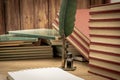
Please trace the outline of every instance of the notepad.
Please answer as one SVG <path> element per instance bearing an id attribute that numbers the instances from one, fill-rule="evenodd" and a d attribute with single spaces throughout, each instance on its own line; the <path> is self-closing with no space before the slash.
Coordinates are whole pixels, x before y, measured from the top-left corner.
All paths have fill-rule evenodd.
<path id="1" fill-rule="evenodd" d="M 60 68 L 56 68 L 52 67 L 53 68 L 44 68 L 30 69 L 18 71 L 12 72 L 8 72 L 8 80 L 85 80 L 81 78 L 69 73 L 70 72 L 65 71 Z"/>

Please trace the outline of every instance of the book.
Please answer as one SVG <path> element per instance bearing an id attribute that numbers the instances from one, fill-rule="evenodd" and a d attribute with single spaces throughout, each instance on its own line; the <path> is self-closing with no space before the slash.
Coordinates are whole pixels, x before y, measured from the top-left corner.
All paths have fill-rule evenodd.
<path id="1" fill-rule="evenodd" d="M 89 45 L 90 41 L 88 37 L 87 37 L 80 31 L 79 30 L 75 25 L 73 32 L 75 33 L 85 41 L 85 43 Z M 58 16 L 57 17 L 52 24 L 53 28 L 53 29 L 58 30 L 59 30 L 59 26 L 58 28 L 59 24 L 59 18 L 58 20 L 59 15 L 57 13 Z M 76 23 L 77 23 L 77 22 L 76 21 Z"/>
<path id="2" fill-rule="evenodd" d="M 27 46 L 28 45 L 32 45 L 33 42 L 37 42 L 39 40 L 36 38 L 22 37 L 17 36 L 10 34 L 3 34 L 5 35 L 0 35 L 0 47 L 10 46 L 8 47 L 13 46 L 22 46 L 23 45 Z"/>
<path id="3" fill-rule="evenodd" d="M 91 44 L 90 46 L 90 50 L 94 50 L 98 51 L 109 52 L 115 54 L 119 54 L 120 50 L 120 48 L 116 46 L 112 46 L 103 44 L 104 45 L 98 44 Z"/>
<path id="4" fill-rule="evenodd" d="M 53 46 L 58 46 L 56 45 L 62 46 L 63 45 L 62 40 L 50 40 L 50 44 Z"/>
<path id="5" fill-rule="evenodd" d="M 109 2 L 113 3 L 120 2 L 119 0 L 112 0 Z"/>
<path id="6" fill-rule="evenodd" d="M 21 47 L 17 46 L 15 47 L 13 46 L 11 47 L 1 47 L 0 50 L 0 60 L 9 60 L 20 59 L 18 60 L 23 59 L 30 59 L 34 58 L 35 59 L 40 58 L 38 59 L 43 58 L 52 58 L 53 56 L 53 50 L 51 46 L 19 46 Z"/>
<path id="7" fill-rule="evenodd" d="M 111 28 L 115 27 L 113 28 L 120 27 L 119 25 L 120 21 L 110 21 L 112 22 L 106 21 L 99 21 L 101 22 L 97 21 L 92 22 L 94 21 L 90 22 L 90 27 L 104 27 L 102 28 L 106 27 L 109 28 L 113 27 Z"/>
<path id="8" fill-rule="evenodd" d="M 120 41 L 119 38 L 115 38 L 100 36 L 102 37 L 96 36 L 91 36 L 91 42 L 101 43 L 106 44 L 118 45 L 119 46 L 120 45 Z"/>
<path id="9" fill-rule="evenodd" d="M 110 70 L 106 69 L 96 66 L 92 65 L 88 65 L 90 66 L 90 68 L 89 72 L 93 74 L 101 76 L 111 80 L 119 80 L 120 77 L 118 73 L 116 74 L 112 71 L 108 71 Z"/>
<path id="10" fill-rule="evenodd" d="M 76 28 L 78 27 L 74 27 L 73 33 L 69 36 L 67 38 L 68 41 L 77 49 L 80 54 L 86 58 L 86 60 L 90 59 L 88 57 L 89 52 L 89 48 L 90 40 L 81 32 Z M 59 24 L 59 18 L 58 20 L 59 14 L 57 14 L 57 17 L 53 23 L 52 22 L 53 29 L 58 30 L 59 30 L 59 26 L 58 28 Z M 78 17 L 77 16 L 77 18 L 78 18 Z"/>
<path id="11" fill-rule="evenodd" d="M 8 72 L 8 80 L 41 80 L 39 79 L 46 80 L 83 80 L 85 79 L 81 78 L 69 73 L 69 72 L 63 70 L 59 68 L 52 67 L 50 68 L 44 68 L 30 69 L 22 70 L 18 71 Z"/>
<path id="12" fill-rule="evenodd" d="M 87 50 L 84 48 L 83 47 L 75 38 L 71 37 L 70 37 L 68 38 L 67 38 L 72 45 L 80 52 L 80 54 L 88 60 L 88 54 L 89 54 Z"/>
<path id="13" fill-rule="evenodd" d="M 88 50 L 89 50 L 89 46 L 84 42 L 82 38 L 77 35 L 78 34 L 73 32 L 71 35 L 74 36 L 75 40 L 76 38 L 80 44 L 84 46 L 82 47 L 84 47 Z"/>
<path id="14" fill-rule="evenodd" d="M 113 3 L 109 4 L 111 3 L 102 5 L 94 6 L 89 10 L 92 12 L 98 12 L 111 10 L 119 10 L 120 8 L 120 2 L 116 3 Z"/>
<path id="15" fill-rule="evenodd" d="M 103 60 L 105 61 L 99 59 L 91 58 L 89 64 L 92 65 L 98 66 L 104 68 L 111 70 L 115 72 L 116 72 L 120 73 L 120 67 L 119 69 L 120 65 L 120 64 L 116 64 L 108 61 Z"/>
<path id="16" fill-rule="evenodd" d="M 105 13 L 100 13 L 96 14 L 91 12 L 91 17 L 92 21 L 94 18 L 95 20 L 102 19 L 115 19 L 116 17 L 116 19 L 119 18 L 120 18 L 120 12 L 119 14 L 120 11 L 119 11 L 115 13 L 113 13 L 114 11 L 113 12 Z"/>
<path id="17" fill-rule="evenodd" d="M 120 55 L 113 55 L 115 54 L 111 53 L 112 54 L 104 52 L 100 51 L 96 51 L 92 50 L 91 49 L 89 57 L 92 58 L 96 59 L 103 60 L 103 63 L 105 61 L 112 62 L 118 64 L 120 64 L 120 61 L 119 63 L 120 59 L 120 57 L 119 59 Z"/>
<path id="18" fill-rule="evenodd" d="M 91 29 L 90 32 L 91 36 L 92 34 L 95 35 L 93 34 L 98 35 L 104 35 L 108 36 L 106 35 L 111 36 L 116 36 L 120 37 L 120 29 L 111 29 L 107 28 L 109 29 Z"/>
<path id="19" fill-rule="evenodd" d="M 74 60 L 77 61 L 81 61 L 82 62 L 86 61 L 86 59 L 80 55 L 76 55 L 75 57 L 74 55 Z"/>
<path id="20" fill-rule="evenodd" d="M 76 55 L 80 55 L 79 51 L 71 44 L 68 42 L 68 46 L 67 51 L 71 53 L 72 53 L 73 57 L 78 56 Z"/>

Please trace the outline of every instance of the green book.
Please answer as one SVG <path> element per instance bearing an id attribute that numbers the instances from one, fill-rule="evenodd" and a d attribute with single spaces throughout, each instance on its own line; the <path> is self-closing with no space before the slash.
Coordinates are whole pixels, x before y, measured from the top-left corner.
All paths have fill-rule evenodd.
<path id="1" fill-rule="evenodd" d="M 20 30 L 12 31 L 8 31 L 9 34 L 13 34 L 17 36 L 28 37 L 36 38 L 45 39 L 56 39 L 56 37 L 59 37 L 59 34 L 56 30 L 52 29 L 29 29 L 25 30 Z"/>
<path id="2" fill-rule="evenodd" d="M 3 34 L 5 35 L 0 35 L 0 42 L 13 41 L 38 41 L 38 39 L 36 38 L 24 37 L 17 36 L 10 34 Z"/>

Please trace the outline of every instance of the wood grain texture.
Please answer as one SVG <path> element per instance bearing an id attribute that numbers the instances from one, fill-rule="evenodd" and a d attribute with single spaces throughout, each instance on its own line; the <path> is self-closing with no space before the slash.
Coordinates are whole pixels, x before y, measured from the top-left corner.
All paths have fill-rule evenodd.
<path id="1" fill-rule="evenodd" d="M 13 30 L 26 29 L 43 28 L 52 28 L 52 24 L 57 15 L 56 15 L 60 8 L 60 5 L 62 0 L 0 0 L 0 34 L 6 33 L 4 32 L 6 31 Z M 85 9 L 89 7 L 90 5 L 90 0 L 77 0 L 77 8 L 80 9 Z"/>
<path id="2" fill-rule="evenodd" d="M 60 8 L 60 5 L 62 0 L 49 0 L 49 28 L 52 28 L 52 24 L 57 15 L 56 15 L 58 12 Z"/>
<path id="3" fill-rule="evenodd" d="M 34 5 L 33 1 L 35 0 L 20 0 L 20 8 L 21 22 L 21 29 L 33 29 L 34 27 Z"/>
<path id="4" fill-rule="evenodd" d="M 94 6 L 103 4 L 110 3 L 111 0 L 90 0 L 90 6 Z"/>
<path id="5" fill-rule="evenodd" d="M 35 15 L 34 19 L 35 17 L 35 28 L 48 28 L 48 0 L 34 0 L 35 13 L 34 17 Z"/>
<path id="6" fill-rule="evenodd" d="M 0 0 L 0 34 L 1 34 L 5 33 L 5 29 L 4 20 L 4 4 L 3 0 Z"/>
<path id="7" fill-rule="evenodd" d="M 88 9 L 90 0 L 77 0 L 77 9 Z"/>
<path id="8" fill-rule="evenodd" d="M 5 8 L 6 12 L 5 15 L 6 13 L 5 17 L 6 15 L 6 31 L 13 30 L 19 30 L 20 28 L 20 22 L 19 9 L 19 0 L 6 0 L 5 2 L 5 6 L 6 10 Z"/>

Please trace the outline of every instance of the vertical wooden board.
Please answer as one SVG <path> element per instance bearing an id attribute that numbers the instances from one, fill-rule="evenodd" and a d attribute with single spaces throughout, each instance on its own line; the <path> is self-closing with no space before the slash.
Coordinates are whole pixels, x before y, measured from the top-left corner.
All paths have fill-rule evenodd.
<path id="1" fill-rule="evenodd" d="M 56 14 L 57 14 L 60 8 L 60 5 L 62 0 L 49 0 L 49 28 L 52 28 L 52 24 L 55 18 L 56 18 Z"/>
<path id="2" fill-rule="evenodd" d="M 77 0 L 77 9 L 88 9 L 90 0 Z"/>
<path id="3" fill-rule="evenodd" d="M 0 0 L 0 34 L 4 34 L 5 32 L 4 17 L 4 0 Z"/>
<path id="4" fill-rule="evenodd" d="M 33 4 L 34 0 L 20 0 L 20 10 L 21 24 L 21 29 L 33 29 L 34 27 L 34 2 Z"/>
<path id="5" fill-rule="evenodd" d="M 5 6 L 6 10 L 5 13 L 6 11 L 5 15 L 6 21 L 5 19 L 6 23 L 6 31 L 13 30 L 19 30 L 20 28 L 20 22 L 19 9 L 19 0 L 6 0 L 5 2 Z"/>
<path id="6" fill-rule="evenodd" d="M 48 28 L 48 0 L 34 0 L 35 13 L 34 17 L 35 15 L 35 21 L 34 19 L 35 23 L 35 28 Z"/>
<path id="7" fill-rule="evenodd" d="M 91 0 L 91 2 L 90 2 L 92 6 L 97 5 L 108 3 L 111 1 L 109 0 Z"/>

